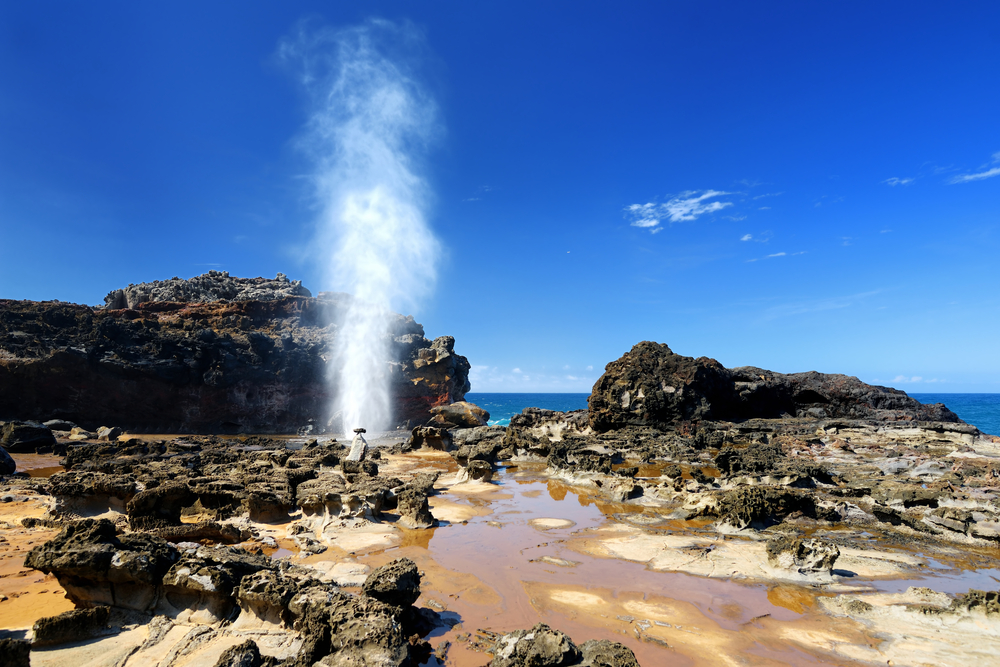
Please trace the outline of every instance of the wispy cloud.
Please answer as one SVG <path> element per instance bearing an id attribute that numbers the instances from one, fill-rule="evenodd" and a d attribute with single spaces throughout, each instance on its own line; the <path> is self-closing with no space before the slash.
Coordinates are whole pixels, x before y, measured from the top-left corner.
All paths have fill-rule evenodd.
<path id="1" fill-rule="evenodd" d="M 937 378 L 926 379 L 920 376 L 912 376 L 898 375 L 889 382 L 896 384 L 912 384 L 921 383 L 928 384 L 941 382 L 944 381 Z"/>
<path id="2" fill-rule="evenodd" d="M 751 241 L 753 238 L 752 234 L 747 234 L 743 235 L 740 239 L 740 241 L 747 242 L 747 241 Z"/>
<path id="3" fill-rule="evenodd" d="M 774 193 L 767 193 L 759 195 L 752 197 L 753 200 L 756 200 L 769 197 L 775 197 L 784 194 L 784 192 L 778 192 Z"/>
<path id="4" fill-rule="evenodd" d="M 892 177 L 880 182 L 890 186 L 907 185 L 915 181 L 915 179 L 911 177 L 900 178 L 898 177 Z"/>
<path id="5" fill-rule="evenodd" d="M 879 294 L 882 290 L 873 291 L 844 296 L 822 298 L 774 305 L 763 310 L 760 315 L 761 320 L 766 321 L 807 314 L 849 308 L 856 305 L 870 297 Z"/>
<path id="6" fill-rule="evenodd" d="M 671 223 L 685 221 L 692 221 L 706 214 L 713 213 L 733 205 L 730 201 L 718 201 L 719 197 L 725 196 L 732 193 L 721 191 L 708 190 L 704 191 L 686 191 L 664 203 L 633 204 L 625 208 L 626 216 L 632 219 L 631 225 L 642 228 L 648 229 L 653 233 L 660 231 L 664 221 Z"/>
<path id="7" fill-rule="evenodd" d="M 782 257 L 791 257 L 806 254 L 807 251 L 800 251 L 792 253 L 782 252 L 773 253 L 761 258 L 754 258 L 746 260 L 748 263 L 753 262 L 770 259 Z"/>
<path id="8" fill-rule="evenodd" d="M 950 184 L 954 184 L 970 182 L 982 180 L 998 176 L 1000 176 L 1000 166 L 985 169 L 990 165 L 988 164 L 979 168 L 985 170 L 976 173 L 959 175 L 952 177 L 949 181 Z M 992 154 L 992 159 L 990 164 L 995 164 L 1000 163 L 1000 152 Z"/>

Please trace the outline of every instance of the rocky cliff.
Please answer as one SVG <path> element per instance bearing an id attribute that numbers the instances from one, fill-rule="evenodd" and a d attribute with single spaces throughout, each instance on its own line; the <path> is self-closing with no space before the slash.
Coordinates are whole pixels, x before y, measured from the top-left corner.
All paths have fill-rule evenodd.
<path id="1" fill-rule="evenodd" d="M 629 426 L 666 425 L 695 420 L 739 421 L 754 418 L 805 417 L 816 419 L 837 418 L 880 421 L 912 421 L 959 422 L 959 418 L 942 404 L 924 405 L 895 389 L 865 384 L 855 377 L 813 372 L 784 374 L 753 367 L 725 368 L 717 361 L 708 357 L 693 358 L 674 354 L 667 345 L 644 341 L 634 346 L 631 351 L 606 366 L 605 372 L 595 385 L 589 400 L 590 425 L 596 430 L 601 431 Z"/>
<path id="2" fill-rule="evenodd" d="M 330 419 L 331 390 L 327 378 L 337 332 L 352 297 L 325 293 L 314 299 L 298 281 L 236 278 L 214 271 L 187 281 L 177 279 L 131 286 L 108 295 L 104 309 L 68 303 L 0 300 L 0 419 L 65 419 L 84 425 L 114 424 L 137 430 L 172 432 L 291 432 L 311 422 L 321 429 Z M 397 422 L 426 422 L 431 408 L 461 400 L 469 389 L 467 359 L 454 352 L 454 338 L 426 339 L 421 325 L 400 314 L 384 334 L 391 338 L 391 357 L 385 361 L 396 402 Z"/>

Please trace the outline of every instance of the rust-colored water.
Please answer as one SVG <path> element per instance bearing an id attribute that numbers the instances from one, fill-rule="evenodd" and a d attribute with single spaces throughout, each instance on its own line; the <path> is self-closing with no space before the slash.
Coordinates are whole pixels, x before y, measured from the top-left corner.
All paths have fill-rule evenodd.
<path id="1" fill-rule="evenodd" d="M 673 573 L 652 572 L 640 564 L 590 557 L 564 546 L 574 533 L 606 525 L 614 515 L 644 511 L 640 507 L 600 501 L 562 483 L 541 478 L 537 465 L 525 464 L 499 475 L 490 491 L 472 494 L 458 488 L 441 495 L 448 501 L 467 503 L 480 510 L 480 516 L 427 531 L 406 531 L 401 546 L 358 558 L 374 567 L 401 556 L 413 558 L 424 573 L 420 605 L 456 613 L 462 622 L 453 629 L 438 628 L 428 639 L 436 646 L 451 641 L 446 664 L 467 667 L 489 663 L 490 655 L 470 649 L 478 630 L 506 632 L 544 622 L 569 634 L 578 644 L 589 639 L 608 639 L 628 644 L 643 666 L 727 663 L 713 658 L 712 651 L 729 652 L 743 664 L 843 664 L 838 659 L 821 657 L 771 639 L 775 633 L 762 631 L 762 624 L 794 623 L 812 610 L 815 595 L 792 585 L 771 593 L 767 587 Z M 653 619 L 659 624 L 642 630 L 644 620 Z"/>
<path id="2" fill-rule="evenodd" d="M 54 454 L 16 453 L 10 455 L 17 465 L 16 472 L 23 472 L 32 477 L 48 477 L 55 473 L 62 472 L 63 468 L 60 464 L 62 457 Z"/>

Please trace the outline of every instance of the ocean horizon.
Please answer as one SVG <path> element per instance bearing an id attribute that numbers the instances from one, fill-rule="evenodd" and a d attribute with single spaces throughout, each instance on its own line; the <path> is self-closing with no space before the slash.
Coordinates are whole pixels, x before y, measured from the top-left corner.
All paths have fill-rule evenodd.
<path id="1" fill-rule="evenodd" d="M 489 425 L 509 426 L 511 417 L 527 407 L 534 407 L 559 411 L 587 409 L 589 393 L 572 393 L 538 392 L 530 393 L 508 392 L 470 392 L 465 399 L 478 405 L 490 413 Z M 1000 436 L 1000 393 L 908 393 L 909 396 L 925 404 L 943 403 L 964 421 L 975 426 L 985 433 Z"/>

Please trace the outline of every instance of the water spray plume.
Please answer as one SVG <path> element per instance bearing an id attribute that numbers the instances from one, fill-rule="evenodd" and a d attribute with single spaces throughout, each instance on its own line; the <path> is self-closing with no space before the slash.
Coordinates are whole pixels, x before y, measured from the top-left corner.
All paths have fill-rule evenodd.
<path id="1" fill-rule="evenodd" d="M 327 282 L 354 296 L 337 331 L 335 357 L 329 365 L 334 398 L 333 410 L 341 414 L 344 431 L 363 426 L 374 432 L 388 429 L 393 422 L 389 377 L 390 325 L 396 316 L 393 310 L 410 313 L 433 286 L 438 245 L 424 217 L 430 193 L 419 171 L 420 158 L 438 131 L 435 105 L 407 70 L 422 42 L 417 30 L 383 21 L 371 21 L 363 25 L 339 30 L 302 28 L 293 40 L 282 43 L 281 56 L 296 63 L 313 106 L 302 144 L 317 165 L 312 178 L 321 211 L 317 242 Z"/>

